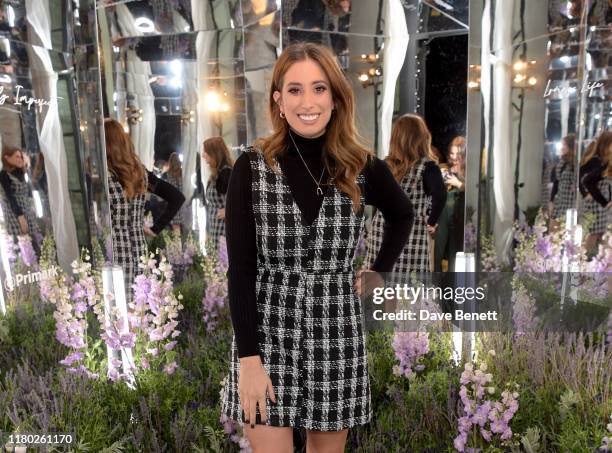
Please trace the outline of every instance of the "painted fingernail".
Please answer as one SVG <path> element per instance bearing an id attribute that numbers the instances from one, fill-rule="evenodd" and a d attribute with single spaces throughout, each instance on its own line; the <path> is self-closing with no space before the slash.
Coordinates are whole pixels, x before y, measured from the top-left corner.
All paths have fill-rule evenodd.
<path id="1" fill-rule="evenodd" d="M 254 429 L 255 428 L 255 424 L 251 424 L 251 428 Z"/>

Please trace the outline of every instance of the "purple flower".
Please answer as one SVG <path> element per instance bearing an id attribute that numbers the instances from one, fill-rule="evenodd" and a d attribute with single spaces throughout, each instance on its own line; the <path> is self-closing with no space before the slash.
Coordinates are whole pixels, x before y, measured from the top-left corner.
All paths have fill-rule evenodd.
<path id="1" fill-rule="evenodd" d="M 70 366 L 74 363 L 79 361 L 83 358 L 84 354 L 81 352 L 77 351 L 69 355 L 64 359 L 59 362 L 61 364 L 66 366 Z"/>
<path id="2" fill-rule="evenodd" d="M 501 439 L 504 440 L 509 440 L 512 436 L 512 432 L 511 428 L 507 427 L 509 428 L 505 429 L 501 436 Z"/>
<path id="3" fill-rule="evenodd" d="M 454 446 L 459 452 L 463 452 L 465 451 L 465 447 L 467 440 L 467 433 L 460 433 L 454 440 Z"/>
<path id="4" fill-rule="evenodd" d="M 163 346 L 163 348 L 167 351 L 169 351 L 173 349 L 177 343 L 176 341 L 172 341 Z"/>
<path id="5" fill-rule="evenodd" d="M 177 368 L 178 367 L 177 363 L 173 361 L 174 362 L 172 362 L 164 367 L 164 372 L 169 375 L 173 374 Z"/>
<path id="6" fill-rule="evenodd" d="M 547 258 L 552 255 L 553 247 L 549 237 L 540 237 L 536 239 L 536 252 L 543 258 Z"/>
<path id="7" fill-rule="evenodd" d="M 500 419 L 495 419 L 491 424 L 491 431 L 494 433 L 501 433 L 505 432 L 508 428 L 507 424 L 502 420 Z"/>
<path id="8" fill-rule="evenodd" d="M 18 246 L 20 251 L 20 255 L 23 262 L 27 267 L 38 267 L 38 259 L 34 250 L 31 240 L 30 236 L 26 235 L 21 235 L 23 236 L 18 236 Z"/>

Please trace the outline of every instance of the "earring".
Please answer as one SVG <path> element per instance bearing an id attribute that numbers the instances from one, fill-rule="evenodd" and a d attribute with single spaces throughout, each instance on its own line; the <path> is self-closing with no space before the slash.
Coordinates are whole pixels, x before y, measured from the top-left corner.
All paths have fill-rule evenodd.
<path id="1" fill-rule="evenodd" d="M 281 110 L 279 116 L 284 119 L 285 117 L 285 115 Z"/>

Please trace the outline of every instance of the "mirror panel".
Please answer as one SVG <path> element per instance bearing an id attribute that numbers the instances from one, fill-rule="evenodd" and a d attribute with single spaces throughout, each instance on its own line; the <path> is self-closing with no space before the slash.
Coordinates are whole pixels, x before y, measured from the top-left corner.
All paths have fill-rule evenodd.
<path id="1" fill-rule="evenodd" d="M 100 4 L 109 24 L 112 40 L 139 36 L 162 35 L 171 35 L 201 31 L 212 30 L 233 29 L 242 27 L 242 17 L 239 0 L 224 1 L 220 0 L 211 1 L 189 0 L 139 0 L 137 1 L 115 2 L 101 2 Z"/>
<path id="2" fill-rule="evenodd" d="M 466 247 L 481 253 L 483 240 L 491 240 L 500 262 L 510 266 L 514 248 L 512 229 L 513 222 L 533 223 L 539 211 L 550 215 L 554 220 L 547 225 L 550 229 L 565 221 L 567 209 L 576 209 L 579 214 L 578 223 L 586 226 L 583 205 L 585 201 L 578 191 L 579 168 L 585 150 L 610 124 L 609 52 L 605 51 L 612 34 L 609 28 L 604 26 L 609 8 L 607 1 L 594 0 L 583 2 L 546 2 L 530 5 L 528 11 L 520 1 L 512 9 L 512 2 L 473 2 L 471 12 L 468 112 L 467 202 L 466 219 L 473 231 L 477 229 L 476 241 L 466 240 Z M 503 24 L 507 17 L 513 17 L 512 30 Z M 580 3 L 583 9 L 574 9 Z"/>

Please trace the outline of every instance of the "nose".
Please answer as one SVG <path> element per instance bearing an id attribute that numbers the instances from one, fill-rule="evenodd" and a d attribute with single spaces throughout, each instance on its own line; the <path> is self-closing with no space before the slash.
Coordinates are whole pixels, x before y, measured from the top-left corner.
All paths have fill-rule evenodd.
<path id="1" fill-rule="evenodd" d="M 307 90 L 306 90 L 303 96 L 302 97 L 301 107 L 304 109 L 308 110 L 314 107 L 314 94 Z"/>

